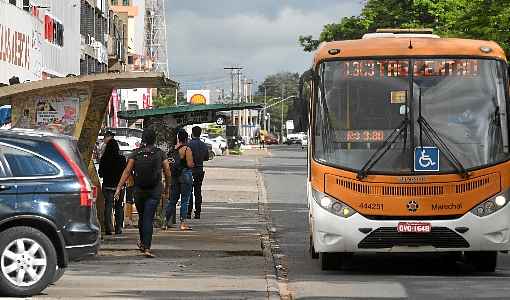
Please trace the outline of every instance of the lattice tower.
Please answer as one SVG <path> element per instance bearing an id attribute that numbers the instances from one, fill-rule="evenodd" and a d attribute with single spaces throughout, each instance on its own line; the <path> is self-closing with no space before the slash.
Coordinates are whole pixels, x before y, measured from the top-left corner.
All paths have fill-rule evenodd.
<path id="1" fill-rule="evenodd" d="M 165 0 L 145 0 L 145 53 L 153 62 L 152 71 L 157 72 L 163 72 L 168 78 L 169 74 L 167 56 L 167 42 L 166 44 L 167 36 L 165 10 Z"/>

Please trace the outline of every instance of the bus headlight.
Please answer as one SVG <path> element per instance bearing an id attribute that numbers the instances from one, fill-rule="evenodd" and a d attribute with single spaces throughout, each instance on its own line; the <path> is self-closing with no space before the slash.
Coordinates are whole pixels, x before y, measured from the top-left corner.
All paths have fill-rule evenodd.
<path id="1" fill-rule="evenodd" d="M 472 213 L 480 217 L 484 217 L 490 215 L 504 207 L 508 202 L 509 198 L 508 197 L 508 192 L 499 195 L 495 197 L 489 199 L 481 203 L 471 210 L 471 214 Z"/>
<path id="2" fill-rule="evenodd" d="M 353 215 L 357 212 L 349 206 L 331 197 L 312 188 L 312 195 L 314 199 L 319 205 L 326 210 L 338 216 L 342 217 L 347 218 Z"/>

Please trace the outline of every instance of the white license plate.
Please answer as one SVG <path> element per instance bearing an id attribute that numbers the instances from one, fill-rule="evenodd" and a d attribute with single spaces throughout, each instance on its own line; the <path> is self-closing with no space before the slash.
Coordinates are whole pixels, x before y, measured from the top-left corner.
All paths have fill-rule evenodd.
<path id="1" fill-rule="evenodd" d="M 401 233 L 430 233 L 431 231 L 431 225 L 430 223 L 420 222 L 399 222 L 397 227 L 397 231 Z"/>

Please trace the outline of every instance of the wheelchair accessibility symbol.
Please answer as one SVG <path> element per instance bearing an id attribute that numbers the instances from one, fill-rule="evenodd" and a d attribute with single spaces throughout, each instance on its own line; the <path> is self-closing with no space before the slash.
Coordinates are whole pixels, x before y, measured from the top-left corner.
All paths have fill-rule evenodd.
<path id="1" fill-rule="evenodd" d="M 440 170 L 439 165 L 439 149 L 436 147 L 416 147 L 414 155 L 414 170 L 418 172 L 424 171 L 422 172 L 438 171 Z"/>

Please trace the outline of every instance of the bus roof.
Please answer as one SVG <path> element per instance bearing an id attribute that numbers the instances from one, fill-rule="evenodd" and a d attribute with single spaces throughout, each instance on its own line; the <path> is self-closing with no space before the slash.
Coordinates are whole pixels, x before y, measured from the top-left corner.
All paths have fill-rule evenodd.
<path id="1" fill-rule="evenodd" d="M 320 45 L 314 56 L 314 66 L 324 59 L 339 58 L 363 58 L 393 56 L 415 57 L 432 56 L 457 56 L 480 57 L 494 58 L 506 61 L 506 57 L 504 52 L 498 44 L 492 41 L 451 38 L 413 37 L 376 37 L 366 39 L 338 41 L 323 43 Z"/>

